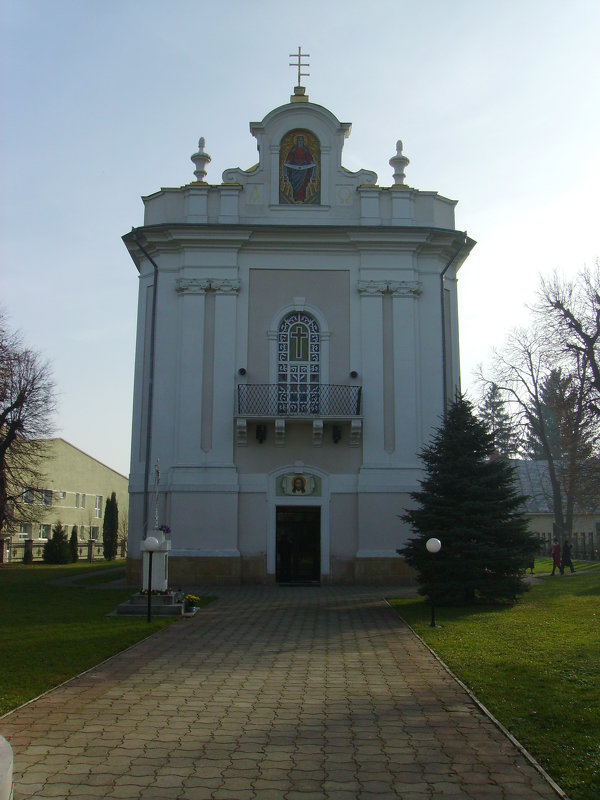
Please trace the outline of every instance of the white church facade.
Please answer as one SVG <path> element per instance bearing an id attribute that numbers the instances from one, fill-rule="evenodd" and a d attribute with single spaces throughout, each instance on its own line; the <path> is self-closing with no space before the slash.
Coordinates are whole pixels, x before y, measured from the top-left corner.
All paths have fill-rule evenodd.
<path id="1" fill-rule="evenodd" d="M 208 160 L 203 139 L 192 159 L 196 167 L 192 183 L 146 196 L 144 224 L 123 237 L 140 275 L 130 487 L 129 577 L 140 580 L 140 542 L 156 525 L 167 524 L 172 531 L 169 569 L 172 586 L 214 582 L 311 583 L 409 580 L 411 574 L 396 551 L 411 533 L 400 519 L 420 476 L 419 450 L 429 439 L 459 384 L 459 363 L 456 273 L 475 243 L 454 224 L 454 200 L 406 186 L 401 142 L 391 160 L 393 185 L 381 188 L 373 171 L 350 172 L 342 166 L 342 147 L 352 128 L 296 88 L 290 101 L 249 126 L 259 151 L 259 164 L 247 170 L 227 169 L 218 185 L 205 182 Z M 161 479 L 156 487 L 155 466 L 158 461 Z"/>

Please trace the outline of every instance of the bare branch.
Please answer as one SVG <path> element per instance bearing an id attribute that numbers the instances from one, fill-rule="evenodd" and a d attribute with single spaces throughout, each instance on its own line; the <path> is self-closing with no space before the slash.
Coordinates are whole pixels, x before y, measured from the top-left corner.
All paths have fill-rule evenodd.
<path id="1" fill-rule="evenodd" d="M 52 432 L 51 421 L 55 406 L 54 389 L 49 366 L 37 353 L 23 346 L 21 336 L 7 329 L 4 315 L 0 309 L 0 530 L 30 518 L 29 508 L 23 502 L 23 490 L 27 488 L 39 488 L 42 484 L 43 476 L 41 466 L 46 454 L 46 447 L 44 441 Z"/>

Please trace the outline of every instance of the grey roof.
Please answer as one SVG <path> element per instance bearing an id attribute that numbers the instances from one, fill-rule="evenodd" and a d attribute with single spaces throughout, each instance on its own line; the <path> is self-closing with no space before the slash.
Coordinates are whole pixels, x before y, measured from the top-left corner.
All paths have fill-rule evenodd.
<path id="1" fill-rule="evenodd" d="M 544 460 L 529 460 L 513 459 L 509 462 L 514 468 L 520 493 L 528 497 L 523 509 L 528 513 L 546 513 L 553 514 L 552 489 L 549 474 L 548 463 Z M 589 513 L 590 509 L 583 509 L 575 502 L 575 513 Z M 566 498 L 563 492 L 563 504 L 566 504 Z"/>
<path id="2" fill-rule="evenodd" d="M 514 469 L 518 487 L 520 493 L 528 497 L 528 500 L 524 506 L 524 510 L 528 513 L 552 513 L 552 491 L 547 462 L 543 460 L 521 460 L 515 459 L 510 462 Z"/>

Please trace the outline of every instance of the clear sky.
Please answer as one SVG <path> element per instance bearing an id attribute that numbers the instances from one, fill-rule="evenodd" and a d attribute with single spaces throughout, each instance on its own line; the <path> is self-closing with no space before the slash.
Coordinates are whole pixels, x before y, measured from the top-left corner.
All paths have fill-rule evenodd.
<path id="1" fill-rule="evenodd" d="M 288 100 L 296 77 L 288 56 L 300 46 L 310 54 L 310 77 L 305 80 L 310 98 L 354 126 L 344 149 L 345 167 L 375 169 L 382 187 L 393 183 L 389 160 L 400 137 L 409 160 L 406 183 L 459 200 L 456 224 L 479 243 L 459 273 L 462 384 L 469 389 L 476 364 L 486 361 L 510 328 L 526 320 L 525 303 L 533 302 L 540 275 L 555 269 L 570 276 L 600 256 L 600 4 L 595 0 L 505 0 L 493 3 L 482 0 L 311 0 L 287 4 L 273 0 L 2 0 L 0 11 L 0 302 L 28 343 L 52 362 L 58 393 L 57 434 L 121 472 L 128 474 L 138 275 L 120 237 L 143 221 L 141 195 L 194 180 L 191 156 L 201 135 L 212 158 L 206 181 L 219 184 L 224 168 L 256 164 L 256 145 L 247 125 Z"/>

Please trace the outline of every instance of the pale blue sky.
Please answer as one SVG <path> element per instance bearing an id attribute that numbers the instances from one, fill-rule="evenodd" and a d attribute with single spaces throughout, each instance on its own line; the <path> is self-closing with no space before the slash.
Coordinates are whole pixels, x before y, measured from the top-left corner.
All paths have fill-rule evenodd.
<path id="1" fill-rule="evenodd" d="M 476 364 L 487 360 L 492 346 L 501 344 L 507 330 L 525 319 L 524 303 L 533 301 L 539 275 L 557 269 L 570 276 L 600 255 L 600 102 L 600 4 L 594 0 L 507 0 L 495 3 L 471 0 L 378 1 L 332 0 L 285 4 L 271 0 L 195 0 L 4 0 L 0 6 L 0 300 L 30 345 L 50 358 L 59 390 L 58 434 L 121 472 L 128 473 L 138 275 L 119 237 L 143 221 L 140 195 L 193 180 L 192 154 L 202 134 L 212 159 L 206 180 L 218 184 L 226 167 L 253 165 L 258 154 L 247 125 L 288 100 L 296 77 L 287 57 L 301 45 L 310 55 L 309 97 L 354 126 L 344 149 L 345 167 L 375 169 L 381 186 L 393 183 L 388 162 L 400 137 L 408 157 L 407 184 L 458 199 L 457 224 L 479 243 L 460 273 L 462 384 L 469 387 Z"/>

